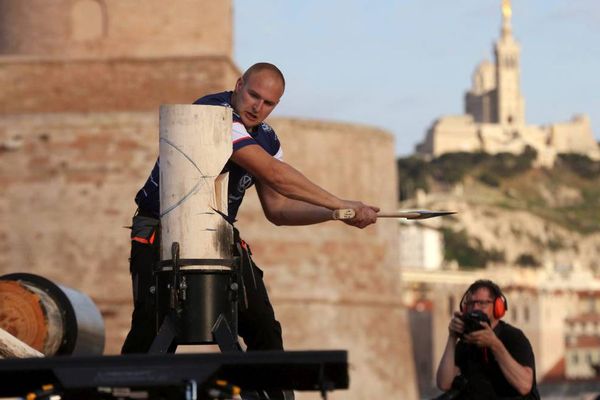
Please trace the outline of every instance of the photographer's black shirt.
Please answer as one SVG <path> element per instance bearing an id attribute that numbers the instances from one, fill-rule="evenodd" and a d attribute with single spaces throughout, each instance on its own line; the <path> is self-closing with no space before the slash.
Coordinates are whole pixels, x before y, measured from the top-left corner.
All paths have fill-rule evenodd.
<path id="1" fill-rule="evenodd" d="M 466 398 L 474 398 L 491 399 L 496 398 L 519 399 L 540 399 L 536 387 L 534 354 L 529 341 L 522 331 L 500 320 L 494 331 L 513 358 L 520 364 L 533 369 L 533 383 L 532 390 L 529 395 L 521 396 L 518 392 L 505 378 L 491 350 L 480 348 L 474 345 L 459 341 L 456 348 L 455 359 L 456 364 L 467 381 Z"/>

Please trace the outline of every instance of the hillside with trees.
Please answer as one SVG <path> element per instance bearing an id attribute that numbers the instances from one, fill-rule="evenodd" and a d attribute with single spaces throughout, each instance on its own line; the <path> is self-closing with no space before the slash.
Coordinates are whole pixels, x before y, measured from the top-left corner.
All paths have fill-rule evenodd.
<path id="1" fill-rule="evenodd" d="M 399 196 L 402 208 L 442 208 L 460 211 L 454 218 L 443 218 L 440 228 L 444 235 L 446 261 L 454 261 L 462 268 L 482 268 L 496 263 L 514 265 L 529 268 L 538 268 L 548 264 L 570 268 L 582 267 L 600 271 L 600 264 L 595 260 L 600 253 L 600 162 L 579 154 L 559 154 L 552 169 L 535 167 L 536 152 L 529 148 L 521 154 L 449 153 L 428 161 L 416 157 L 398 158 Z"/>

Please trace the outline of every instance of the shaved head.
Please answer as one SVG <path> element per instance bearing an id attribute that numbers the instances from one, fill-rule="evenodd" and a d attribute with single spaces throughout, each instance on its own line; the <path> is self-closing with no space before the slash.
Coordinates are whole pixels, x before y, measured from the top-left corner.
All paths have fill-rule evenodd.
<path id="1" fill-rule="evenodd" d="M 249 130 L 253 129 L 264 121 L 278 104 L 284 92 L 285 86 L 285 81 L 283 75 L 279 69 L 272 64 L 260 62 L 253 65 L 237 80 L 235 88 L 233 91 L 231 101 L 232 107 L 239 116 L 244 126 Z"/>
<path id="2" fill-rule="evenodd" d="M 283 88 L 285 88 L 285 79 L 283 73 L 274 64 L 264 62 L 260 62 L 253 65 L 246 70 L 241 78 L 245 81 L 248 81 L 251 76 L 255 73 L 263 71 L 269 71 L 273 73 L 281 80 Z"/>

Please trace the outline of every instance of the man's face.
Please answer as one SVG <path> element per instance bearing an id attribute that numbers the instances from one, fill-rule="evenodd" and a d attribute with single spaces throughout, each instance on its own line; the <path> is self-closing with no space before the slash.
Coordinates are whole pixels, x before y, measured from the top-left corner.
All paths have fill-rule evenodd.
<path id="1" fill-rule="evenodd" d="M 467 297 L 466 306 L 467 313 L 476 310 L 480 310 L 485 313 L 488 317 L 490 321 L 492 327 L 494 327 L 497 321 L 494 317 L 493 312 L 493 308 L 494 298 L 492 294 L 488 288 L 483 287 L 478 289 Z"/>
<path id="2" fill-rule="evenodd" d="M 245 81 L 242 77 L 237 81 L 232 102 L 234 110 L 239 114 L 246 129 L 252 129 L 261 123 L 267 118 L 277 105 L 284 91 L 283 83 L 277 74 L 268 70 L 263 70 L 252 73 Z"/>

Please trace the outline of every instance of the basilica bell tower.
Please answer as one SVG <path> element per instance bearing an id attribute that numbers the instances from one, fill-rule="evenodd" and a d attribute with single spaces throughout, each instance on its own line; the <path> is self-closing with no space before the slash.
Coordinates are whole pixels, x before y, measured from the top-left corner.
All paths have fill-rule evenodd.
<path id="1" fill-rule="evenodd" d="M 502 0 L 502 22 L 501 35 L 494 48 L 496 77 L 496 87 L 497 123 L 504 125 L 521 125 L 525 123 L 524 100 L 521 94 L 520 85 L 520 49 L 518 44 L 512 35 L 511 20 L 512 14 L 512 9 L 510 0 Z"/>

